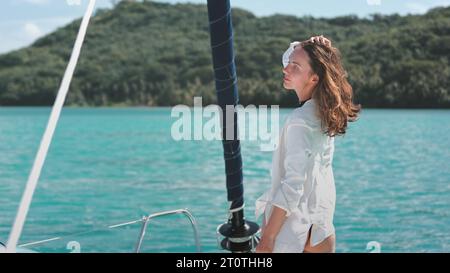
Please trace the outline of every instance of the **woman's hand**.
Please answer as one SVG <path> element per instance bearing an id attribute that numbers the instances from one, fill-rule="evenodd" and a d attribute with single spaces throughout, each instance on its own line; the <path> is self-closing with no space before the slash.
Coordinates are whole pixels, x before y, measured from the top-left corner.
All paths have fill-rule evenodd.
<path id="1" fill-rule="evenodd" d="M 274 237 L 266 235 L 263 233 L 262 237 L 258 244 L 256 248 L 256 253 L 272 253 L 274 245 Z"/>
<path id="2" fill-rule="evenodd" d="M 263 218 L 261 226 L 261 234 L 264 234 L 266 222 L 265 212 L 264 211 Z"/>
<path id="3" fill-rule="evenodd" d="M 264 230 L 262 233 L 262 237 L 256 249 L 256 253 L 270 253 L 273 251 L 275 239 L 277 236 L 286 218 L 286 211 L 276 206 L 274 206 L 270 217 L 267 225 L 264 225 Z M 264 224 L 265 224 L 265 217 L 264 219 Z"/>
<path id="4" fill-rule="evenodd" d="M 321 45 L 327 46 L 331 46 L 331 41 L 323 36 L 324 35 L 319 35 L 321 36 L 314 36 L 307 40 L 308 41 L 312 43 L 315 43 Z"/>

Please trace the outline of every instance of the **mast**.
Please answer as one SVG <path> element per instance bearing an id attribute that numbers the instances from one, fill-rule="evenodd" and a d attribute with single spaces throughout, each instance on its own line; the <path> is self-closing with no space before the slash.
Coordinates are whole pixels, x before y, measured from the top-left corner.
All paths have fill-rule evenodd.
<path id="1" fill-rule="evenodd" d="M 222 111 L 221 121 L 222 131 L 222 141 L 224 152 L 226 178 L 227 198 L 230 204 L 228 221 L 218 227 L 218 232 L 225 237 L 221 242 L 221 247 L 232 252 L 250 252 L 256 244 L 255 235 L 260 227 L 255 223 L 246 221 L 244 217 L 244 195 L 242 161 L 240 143 L 238 134 L 237 112 L 235 106 L 239 103 L 237 84 L 237 78 L 234 59 L 233 44 L 233 37 L 230 0 L 207 0 L 210 36 L 216 91 L 219 106 Z"/>

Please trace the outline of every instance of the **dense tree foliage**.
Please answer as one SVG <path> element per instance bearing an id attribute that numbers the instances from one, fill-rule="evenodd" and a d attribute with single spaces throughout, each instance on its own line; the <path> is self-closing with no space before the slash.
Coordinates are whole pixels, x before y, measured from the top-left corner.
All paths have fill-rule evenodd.
<path id="1" fill-rule="evenodd" d="M 362 19 L 355 16 L 346 16 L 329 19 L 280 15 L 257 17 L 243 9 L 233 9 L 234 37 L 240 99 L 241 104 L 279 104 L 283 106 L 294 106 L 296 96 L 282 89 L 281 55 L 292 40 L 301 40 L 317 34 L 328 36 L 341 51 L 348 74 L 356 96 L 355 101 L 366 107 L 450 107 L 450 101 L 450 8 L 436 8 L 423 15 L 376 15 Z M 98 10 L 92 19 L 66 104 L 83 106 L 118 105 L 158 105 L 193 104 L 193 96 L 202 96 L 205 104 L 215 103 L 215 96 L 206 5 L 150 3 L 150 1 L 118 3 L 115 8 Z M 33 45 L 0 56 L 0 105 L 52 105 L 71 51 L 81 19 L 77 20 L 38 40 Z"/>

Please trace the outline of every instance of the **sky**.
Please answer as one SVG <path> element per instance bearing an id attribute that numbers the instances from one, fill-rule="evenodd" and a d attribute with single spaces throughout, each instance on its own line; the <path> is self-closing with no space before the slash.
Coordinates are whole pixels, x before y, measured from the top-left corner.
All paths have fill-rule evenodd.
<path id="1" fill-rule="evenodd" d="M 0 5 L 0 54 L 23 47 L 28 46 L 38 38 L 51 32 L 82 16 L 86 9 L 88 0 L 1 0 Z M 387 14 L 397 13 L 402 15 L 409 14 L 424 14 L 428 9 L 440 6 L 450 6 L 450 0 L 332 0 L 315 0 L 311 1 L 301 0 L 230 0 L 232 6 L 248 10 L 258 16 L 267 16 L 278 13 L 299 16 L 310 15 L 316 17 L 332 17 L 353 14 L 363 17 L 376 13 Z M 201 3 L 206 4 L 206 0 L 155 0 L 156 2 L 177 3 Z M 96 8 L 112 8 L 111 0 L 97 0 Z"/>

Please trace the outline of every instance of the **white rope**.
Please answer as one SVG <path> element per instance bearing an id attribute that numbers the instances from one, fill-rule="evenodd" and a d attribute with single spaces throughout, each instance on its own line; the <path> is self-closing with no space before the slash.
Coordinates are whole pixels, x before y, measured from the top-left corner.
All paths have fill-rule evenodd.
<path id="1" fill-rule="evenodd" d="M 13 227 L 11 231 L 7 245 L 6 252 L 12 253 L 16 252 L 16 247 L 22 231 L 31 202 L 44 162 L 61 112 L 73 75 L 80 53 L 91 15 L 92 15 L 95 4 L 95 0 L 89 0 L 89 4 L 82 20 L 72 53 L 62 81 L 44 134 L 30 174 L 26 186 L 16 217 Z"/>
<path id="2" fill-rule="evenodd" d="M 236 212 L 244 209 L 245 205 L 245 202 L 242 206 L 232 209 L 230 208 L 228 212 L 228 219 L 231 219 L 234 212 Z M 229 202 L 231 208 L 232 201 Z"/>

